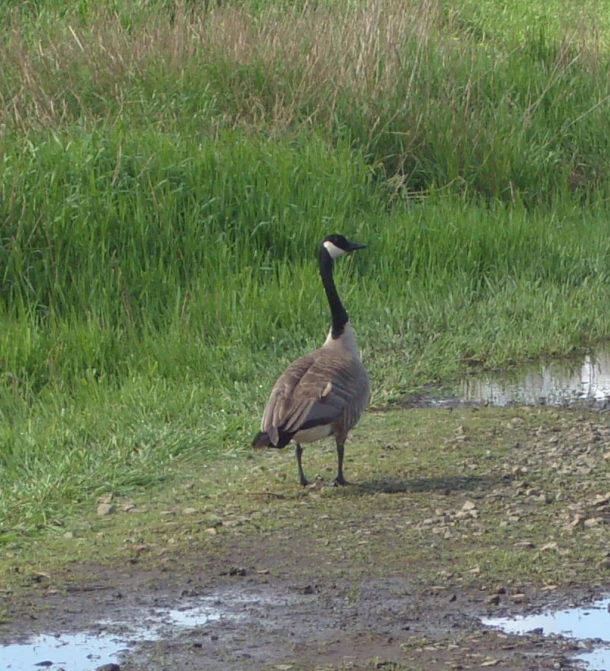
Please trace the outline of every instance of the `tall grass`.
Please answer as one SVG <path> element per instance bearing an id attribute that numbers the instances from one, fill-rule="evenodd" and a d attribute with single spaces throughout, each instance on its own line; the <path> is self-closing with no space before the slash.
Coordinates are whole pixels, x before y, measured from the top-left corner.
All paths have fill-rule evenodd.
<path id="1" fill-rule="evenodd" d="M 337 280 L 357 328 L 374 384 L 374 404 L 383 405 L 428 382 L 453 379 L 474 362 L 493 366 L 546 352 L 560 354 L 591 344 L 609 332 L 610 241 L 608 219 L 608 59 L 602 39 L 583 30 L 577 41 L 562 33 L 515 35 L 493 23 L 483 25 L 465 4 L 410 2 L 243 3 L 204 8 L 197 4 L 141 3 L 68 4 L 42 1 L 2 10 L 0 90 L 0 531 L 30 530 L 68 514 L 72 506 L 100 491 L 129 491 L 167 477 L 175 460 L 242 449 L 255 426 L 270 383 L 288 361 L 322 341 L 329 319 L 315 264 L 315 248 L 323 234 L 338 230 L 369 244 L 369 249 L 337 266 Z"/>
<path id="2" fill-rule="evenodd" d="M 315 246 L 324 233 L 337 229 L 369 244 L 369 249 L 337 267 L 337 278 L 358 332 L 374 382 L 374 404 L 384 404 L 427 382 L 451 379 L 474 360 L 491 366 L 544 352 L 563 353 L 604 336 L 610 327 L 606 306 L 610 295 L 610 241 L 605 204 L 584 208 L 570 199 L 533 213 L 518 205 L 477 206 L 437 192 L 424 201 L 395 204 L 390 214 L 363 156 L 352 150 L 338 151 L 319 142 L 280 142 L 232 134 L 197 148 L 189 138 L 160 142 L 157 135 L 143 131 L 130 136 L 74 134 L 69 152 L 59 137 L 37 140 L 38 151 L 5 154 L 2 219 L 15 225 L 3 242 L 3 302 L 0 335 L 0 463 L 0 507 L 5 528 L 31 528 L 62 516 L 63 507 L 107 489 L 123 493 L 170 473 L 173 459 L 246 447 L 273 379 L 294 356 L 319 344 L 328 326 L 327 308 L 315 266 Z"/>
<path id="3" fill-rule="evenodd" d="M 475 33 L 470 26 L 478 21 L 469 3 L 405 2 L 304 3 L 288 8 L 273 2 L 254 12 L 250 4 L 229 4 L 207 10 L 178 4 L 170 14 L 157 3 L 102 8 L 33 24 L 25 31 L 20 21 L 5 19 L 5 41 L 0 50 L 4 68 L 0 77 L 1 125 L 8 132 L 98 124 L 149 128 L 151 124 L 161 133 L 188 133 L 196 137 L 212 137 L 219 129 L 240 127 L 275 137 L 315 132 L 336 146 L 346 141 L 359 148 L 382 180 L 389 179 L 399 195 L 446 185 L 455 191 L 511 200 L 517 192 L 530 203 L 548 201 L 550 194 L 566 189 L 588 192 L 605 187 L 609 177 L 608 102 L 610 98 L 609 60 L 590 5 L 580 9 L 578 31 L 531 30 L 515 43 L 509 29 Z"/>

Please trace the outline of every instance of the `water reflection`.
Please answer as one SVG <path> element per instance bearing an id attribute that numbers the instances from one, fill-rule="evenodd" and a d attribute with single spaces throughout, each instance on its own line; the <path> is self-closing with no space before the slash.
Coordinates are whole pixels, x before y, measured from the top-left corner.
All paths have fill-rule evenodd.
<path id="1" fill-rule="evenodd" d="M 610 644 L 610 597 L 584 607 L 572 608 L 510 618 L 482 618 L 483 625 L 496 627 L 507 633 L 518 634 L 524 634 L 534 631 L 540 632 L 544 635 L 560 635 L 577 639 L 595 639 Z M 610 668 L 610 650 L 606 647 L 600 647 L 595 650 L 578 655 L 577 659 L 587 663 L 589 671 L 603 671 Z"/>
<path id="2" fill-rule="evenodd" d="M 156 609 L 149 613 L 135 613 L 131 623 L 136 622 L 144 623 L 136 628 L 131 627 L 129 622 L 118 620 L 100 622 L 97 626 L 107 629 L 120 627 L 125 633 L 119 634 L 102 631 L 98 633 L 84 632 L 73 634 L 37 635 L 26 642 L 0 646 L 0 669 L 11 671 L 31 671 L 36 668 L 69 671 L 93 671 L 101 665 L 118 662 L 118 657 L 129 650 L 132 645 L 146 641 L 154 641 L 162 638 L 167 628 L 184 629 L 200 627 L 210 622 L 229 617 L 239 617 L 225 609 L 216 597 L 199 599 L 192 608 Z"/>
<path id="3" fill-rule="evenodd" d="M 36 668 L 40 668 L 70 671 L 93 671 L 101 665 L 106 663 L 117 662 L 117 656 L 126 649 L 126 641 L 118 640 L 115 636 L 104 634 L 99 635 L 83 633 L 69 635 L 41 635 L 37 636 L 27 643 L 13 644 L 0 647 L 0 668 L 10 671 L 31 671 Z"/>
<path id="4" fill-rule="evenodd" d="M 610 404 L 610 350 L 584 356 L 581 360 L 547 362 L 529 365 L 517 372 L 491 375 L 468 379 L 463 382 L 461 391 L 464 400 L 472 402 L 484 402 L 494 405 L 504 406 L 512 404 L 533 405 L 567 405 L 575 403 L 582 403 L 605 407 Z"/>
<path id="5" fill-rule="evenodd" d="M 588 606 L 572 608 L 556 611 L 549 611 L 541 613 L 510 618 L 483 618 L 482 621 L 484 625 L 498 627 L 507 633 L 522 634 L 541 628 L 543 635 L 560 634 L 578 639 L 593 638 L 598 638 L 610 643 L 610 613 L 608 609 L 610 605 L 610 599 L 605 599 Z"/>

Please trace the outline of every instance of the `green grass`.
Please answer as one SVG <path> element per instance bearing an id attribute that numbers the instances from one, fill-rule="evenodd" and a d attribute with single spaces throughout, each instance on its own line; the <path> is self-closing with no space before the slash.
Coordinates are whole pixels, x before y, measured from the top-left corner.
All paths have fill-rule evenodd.
<path id="1" fill-rule="evenodd" d="M 54 519 L 47 538 L 20 538 L 18 534 L 6 535 L 7 555 L 0 555 L 0 572 L 12 588 L 24 583 L 32 570 L 46 573 L 54 587 L 62 587 L 67 563 L 78 561 L 95 567 L 136 561 L 145 569 L 171 562 L 179 579 L 201 574 L 201 558 L 217 557 L 269 570 L 274 580 L 294 580 L 296 560 L 300 579 L 328 584 L 338 578 L 358 586 L 360 579 L 407 575 L 411 584 L 480 591 L 506 586 L 508 603 L 513 593 L 536 591 L 549 584 L 574 588 L 598 584 L 608 573 L 597 564 L 607 556 L 607 527 L 602 521 L 609 505 L 598 502 L 606 493 L 610 464 L 602 444 L 610 432 L 606 415 L 546 409 L 462 408 L 450 412 L 426 409 L 367 414 L 353 435 L 346 451 L 346 475 L 354 485 L 344 488 L 331 488 L 337 457 L 331 442 L 304 450 L 304 470 L 316 482 L 311 489 L 299 488 L 295 460 L 292 451 L 258 451 L 245 459 L 241 453 L 226 453 L 206 462 L 194 454 L 169 466 L 170 479 L 154 492 L 127 489 L 113 498 L 114 514 L 97 517 L 95 498 L 86 502 L 77 518 L 61 515 Z M 110 484 L 98 494 L 112 493 Z M 80 579 L 98 581 L 94 574 Z"/>
<path id="2" fill-rule="evenodd" d="M 337 276 L 373 378 L 374 405 L 386 405 L 429 382 L 452 382 L 475 360 L 492 367 L 546 353 L 560 355 L 595 343 L 609 334 L 610 241 L 607 203 L 610 153 L 607 112 L 610 66 L 602 23 L 596 40 L 586 20 L 577 35 L 559 20 L 538 31 L 523 4 L 508 17 L 462 2 L 431 9 L 428 4 L 331 2 L 294 7 L 279 3 L 239 3 L 210 10 L 186 3 L 39 3 L 3 6 L 0 87 L 0 534 L 27 533 L 75 510 L 102 491 L 130 492 L 170 477 L 172 464 L 198 454 L 204 460 L 248 446 L 271 383 L 287 362 L 323 340 L 329 319 L 315 264 L 315 248 L 322 236 L 337 230 L 369 245 L 368 250 L 337 266 Z"/>
<path id="3" fill-rule="evenodd" d="M 460 194 L 547 204 L 556 193 L 571 190 L 583 195 L 607 188 L 610 155 L 607 109 L 610 92 L 610 61 L 604 43 L 604 7 L 572 2 L 583 21 L 540 26 L 529 15 L 538 6 L 519 3 L 508 18 L 506 8 L 473 9 L 472 3 L 386 3 L 382 6 L 364 1 L 288 7 L 273 2 L 254 7 L 247 3 L 228 4 L 207 12 L 187 4 L 170 10 L 165 3 L 106 3 L 100 7 L 77 5 L 67 15 L 49 1 L 38 14 L 8 13 L 3 20 L 5 39 L 0 51 L 5 66 L 0 81 L 3 126 L 20 138 L 41 126 L 57 130 L 96 126 L 154 130 L 162 136 L 177 134 L 207 139 L 224 129 L 243 128 L 272 137 L 320 136 L 336 148 L 346 142 L 359 149 L 395 198 L 436 185 Z M 561 17 L 570 17 L 559 2 L 550 4 Z M 522 36 L 524 21 L 532 28 Z"/>

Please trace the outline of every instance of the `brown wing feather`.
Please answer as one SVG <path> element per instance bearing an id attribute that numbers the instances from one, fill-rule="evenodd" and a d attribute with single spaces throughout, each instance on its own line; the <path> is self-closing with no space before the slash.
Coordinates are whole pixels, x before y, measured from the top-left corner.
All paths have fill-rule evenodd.
<path id="1" fill-rule="evenodd" d="M 261 422 L 261 431 L 266 432 L 276 429 L 291 433 L 318 425 L 330 424 L 342 420 L 345 429 L 349 430 L 357 421 L 368 400 L 368 378 L 360 361 L 347 354 L 320 349 L 293 362 L 279 378 L 273 388 Z"/>

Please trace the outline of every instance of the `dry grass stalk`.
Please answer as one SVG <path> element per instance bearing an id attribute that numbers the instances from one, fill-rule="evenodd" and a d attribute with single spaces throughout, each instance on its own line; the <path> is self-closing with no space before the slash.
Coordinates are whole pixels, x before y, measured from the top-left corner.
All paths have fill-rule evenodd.
<path id="1" fill-rule="evenodd" d="M 344 11 L 308 7 L 290 12 L 269 11 L 255 18 L 242 9 L 218 8 L 198 13 L 178 12 L 171 24 L 163 14 L 151 15 L 135 29 L 123 26 L 119 19 L 93 21 L 86 27 L 58 24 L 33 44 L 15 28 L 0 49 L 0 56 L 5 64 L 0 82 L 0 122 L 4 128 L 14 125 L 21 128 L 56 127 L 75 118 L 98 119 L 123 108 L 133 82 L 156 72 L 174 82 L 183 80 L 187 70 L 215 62 L 224 62 L 235 68 L 253 66 L 268 74 L 276 85 L 274 102 L 257 100 L 258 92 L 246 90 L 248 84 L 241 79 L 233 93 L 244 98 L 243 117 L 258 116 L 247 111 L 259 109 L 259 121 L 291 123 L 297 109 L 312 109 L 312 101 L 331 112 L 336 91 L 347 88 L 373 101 L 393 88 L 397 79 L 422 65 L 416 59 L 405 64 L 406 43 L 425 45 L 440 14 L 435 0 L 418 0 L 408 3 L 370 1 Z"/>

